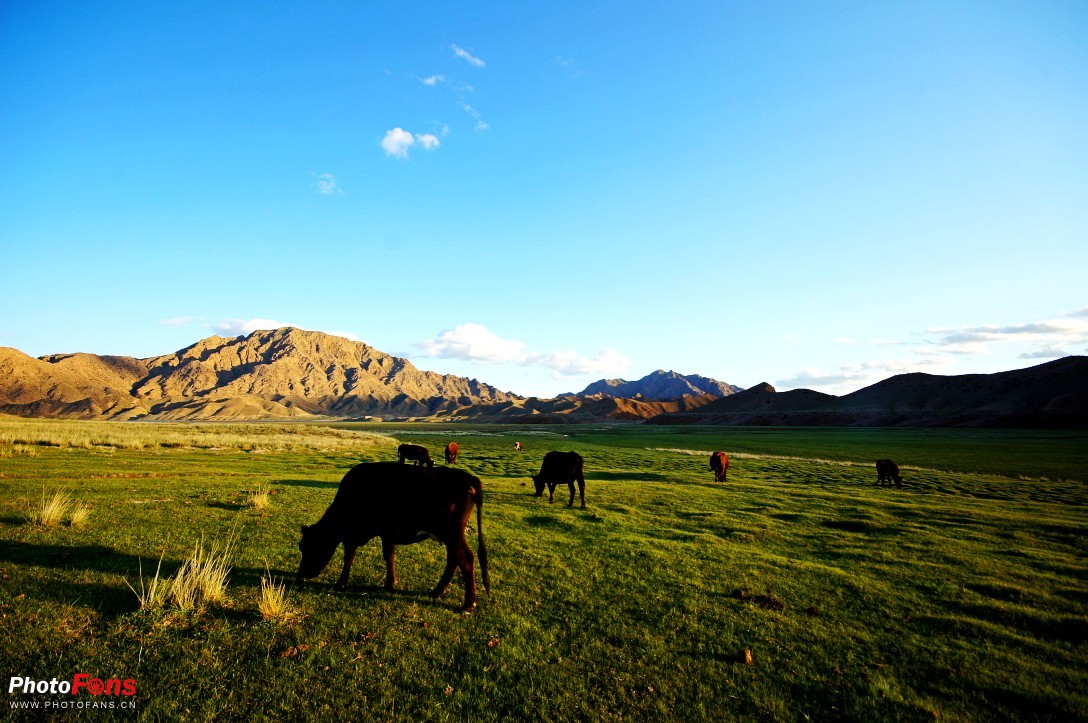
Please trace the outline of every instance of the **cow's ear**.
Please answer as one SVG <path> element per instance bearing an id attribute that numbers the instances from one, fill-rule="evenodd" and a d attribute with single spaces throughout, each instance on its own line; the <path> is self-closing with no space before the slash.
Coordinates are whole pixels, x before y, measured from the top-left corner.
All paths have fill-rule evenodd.
<path id="1" fill-rule="evenodd" d="M 306 525 L 301 525 L 301 531 L 302 533 L 306 533 L 309 529 L 310 528 Z"/>

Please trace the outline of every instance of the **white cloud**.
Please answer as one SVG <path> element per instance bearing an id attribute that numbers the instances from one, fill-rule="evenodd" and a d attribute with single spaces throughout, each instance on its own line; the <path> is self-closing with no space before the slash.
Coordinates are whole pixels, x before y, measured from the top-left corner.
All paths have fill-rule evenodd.
<path id="1" fill-rule="evenodd" d="M 619 377 L 626 373 L 631 365 L 631 361 L 614 349 L 605 349 L 590 357 L 585 357 L 574 351 L 563 351 L 530 354 L 517 363 L 523 366 L 539 366 L 552 370 L 554 378 L 592 374 L 607 377 Z"/>
<path id="2" fill-rule="evenodd" d="M 445 81 L 445 77 L 441 74 L 437 74 L 428 77 L 420 79 L 421 83 L 428 86 L 434 86 Z"/>
<path id="3" fill-rule="evenodd" d="M 480 363 L 511 363 L 527 367 L 541 367 L 551 370 L 556 378 L 589 374 L 600 374 L 604 376 L 619 376 L 629 369 L 631 362 L 617 351 L 608 348 L 588 357 L 574 351 L 528 352 L 524 343 L 514 340 L 505 339 L 495 334 L 482 325 L 474 323 L 466 323 L 449 330 L 444 330 L 434 339 L 415 344 L 428 357 L 447 358 Z"/>
<path id="4" fill-rule="evenodd" d="M 843 345 L 853 346 L 857 344 L 857 342 L 849 337 L 841 336 L 834 339 L 835 343 Z"/>
<path id="5" fill-rule="evenodd" d="M 270 330 L 297 325 L 272 319 L 255 317 L 247 320 L 235 319 L 225 319 L 214 327 L 221 334 L 234 336 L 247 335 L 259 330 Z"/>
<path id="6" fill-rule="evenodd" d="M 523 355 L 524 343 L 504 339 L 496 335 L 482 325 L 470 322 L 441 332 L 436 339 L 423 341 L 416 345 L 428 356 L 440 358 L 449 358 L 488 363 L 501 363 L 520 360 Z"/>
<path id="7" fill-rule="evenodd" d="M 1061 349 L 1052 347 L 1043 347 L 1031 352 L 1026 352 L 1019 355 L 1020 359 L 1054 359 L 1072 355 L 1070 353 Z"/>
<path id="8" fill-rule="evenodd" d="M 484 67 L 486 62 L 474 56 L 467 51 L 455 44 L 451 44 L 451 48 L 454 52 L 456 56 L 466 60 L 471 65 L 475 67 Z"/>
<path id="9" fill-rule="evenodd" d="M 413 135 L 399 127 L 397 127 L 386 132 L 386 133 L 380 144 L 385 151 L 387 155 L 402 158 L 407 158 L 409 148 L 415 143 L 415 139 Z"/>
<path id="10" fill-rule="evenodd" d="M 398 127 L 387 131 L 380 145 L 389 157 L 407 158 L 410 148 L 418 144 L 425 150 L 430 151 L 440 146 L 439 138 L 433 134 L 414 134 Z"/>
<path id="11" fill-rule="evenodd" d="M 315 175 L 317 179 L 316 186 L 319 192 L 323 195 L 336 195 L 344 193 L 338 186 L 334 174 L 328 173 Z"/>
<path id="12" fill-rule="evenodd" d="M 420 134 L 415 137 L 417 142 L 426 150 L 431 150 L 438 147 L 440 144 L 438 137 L 432 134 Z"/>

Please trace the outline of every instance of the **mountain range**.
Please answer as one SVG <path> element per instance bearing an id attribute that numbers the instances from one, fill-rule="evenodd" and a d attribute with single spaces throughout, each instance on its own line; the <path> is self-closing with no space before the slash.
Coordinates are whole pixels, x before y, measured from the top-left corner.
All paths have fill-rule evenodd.
<path id="1" fill-rule="evenodd" d="M 648 420 L 660 424 L 1015 426 L 1088 426 L 1088 357 L 1068 357 L 1027 369 L 988 375 L 941 376 L 920 374 L 898 375 L 841 398 L 806 389 L 779 393 L 768 383 L 745 389 L 701 376 L 659 370 L 635 381 L 601 379 L 580 391 L 551 399 L 523 398 L 474 379 L 419 370 L 409 360 L 387 354 L 363 343 L 323 333 L 288 327 L 232 338 L 212 336 L 172 354 L 144 359 L 78 353 L 31 357 L 15 349 L 0 347 L 0 412 L 17 416 L 123 420 L 416 419 L 530 423 Z"/>
<path id="2" fill-rule="evenodd" d="M 622 379 L 602 379 L 587 386 L 582 392 L 569 394 L 563 396 L 584 396 L 603 395 L 613 397 L 632 399 L 644 399 L 648 401 L 668 401 L 680 398 L 686 395 L 701 396 L 723 397 L 742 391 L 739 387 L 696 374 L 683 375 L 673 371 L 665 371 L 660 369 L 638 380 L 630 381 Z"/>
<path id="3" fill-rule="evenodd" d="M 712 401 L 696 409 L 658 416 L 647 421 L 653 424 L 702 424 L 804 426 L 1042 427 L 1088 427 L 1088 357 L 1070 356 L 1029 368 L 998 373 L 946 376 L 915 373 L 897 375 L 841 397 L 804 389 L 779 392 L 765 382 L 730 396 Z"/>

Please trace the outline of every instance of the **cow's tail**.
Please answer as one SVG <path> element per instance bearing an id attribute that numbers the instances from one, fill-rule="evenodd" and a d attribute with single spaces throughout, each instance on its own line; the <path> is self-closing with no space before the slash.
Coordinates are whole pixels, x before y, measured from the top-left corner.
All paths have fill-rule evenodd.
<path id="1" fill-rule="evenodd" d="M 482 510 L 483 502 L 483 489 L 481 484 L 478 490 L 476 510 L 477 518 L 478 558 L 480 565 L 482 579 L 485 590 L 490 594 L 490 584 L 487 557 L 487 553 L 483 528 L 483 514 Z"/>

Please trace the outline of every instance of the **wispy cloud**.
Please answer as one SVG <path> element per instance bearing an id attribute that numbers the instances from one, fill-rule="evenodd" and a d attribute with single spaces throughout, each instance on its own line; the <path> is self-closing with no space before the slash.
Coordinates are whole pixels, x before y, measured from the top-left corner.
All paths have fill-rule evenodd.
<path id="1" fill-rule="evenodd" d="M 485 62 L 479 58 L 474 56 L 456 44 L 451 44 L 451 48 L 456 56 L 462 58 L 471 65 L 475 67 L 481 68 L 485 66 Z"/>
<path id="2" fill-rule="evenodd" d="M 915 353 L 930 355 L 937 353 L 981 355 L 990 353 L 991 346 L 1016 343 L 1034 345 L 1036 350 L 1020 354 L 1021 358 L 1052 358 L 1058 349 L 1066 345 L 1088 345 L 1088 306 L 1075 311 L 1063 313 L 1051 318 L 1027 323 L 1006 325 L 992 324 L 949 328 L 935 327 L 925 330 L 925 345 L 915 349 Z"/>
<path id="3" fill-rule="evenodd" d="M 476 121 L 475 129 L 481 131 L 487 130 L 491 127 L 483 118 L 481 113 L 471 105 L 462 99 L 459 99 L 458 102 L 462 109 Z"/>
<path id="4" fill-rule="evenodd" d="M 414 134 L 398 127 L 386 132 L 380 144 L 381 147 L 389 157 L 407 158 L 410 149 L 414 146 L 418 145 L 424 149 L 429 151 L 439 147 L 440 143 L 438 137 L 433 134 Z"/>
<path id="5" fill-rule="evenodd" d="M 579 77 L 583 74 L 581 70 L 577 65 L 574 59 L 566 56 L 556 56 L 554 60 L 556 64 L 570 74 L 570 77 L 575 78 Z"/>
<path id="6" fill-rule="evenodd" d="M 788 378 L 776 381 L 775 386 L 785 389 L 808 388 L 835 394 L 845 393 L 875 383 L 893 375 L 914 372 L 934 373 L 949 365 L 949 361 L 945 359 L 912 359 L 877 361 L 849 364 L 827 369 L 809 369 L 803 370 Z"/>
<path id="7" fill-rule="evenodd" d="M 338 186 L 334 175 L 330 173 L 316 174 L 316 186 L 319 192 L 323 195 L 342 195 L 343 191 Z"/>
<path id="8" fill-rule="evenodd" d="M 500 337 L 482 325 L 469 322 L 441 332 L 435 338 L 415 344 L 427 357 L 446 358 L 488 364 L 511 363 L 527 367 L 540 367 L 551 370 L 555 378 L 597 373 L 607 376 L 620 376 L 630 368 L 631 361 L 615 350 L 605 349 L 591 356 L 586 356 L 574 351 L 533 352 L 527 350 L 525 343 Z"/>
<path id="9" fill-rule="evenodd" d="M 445 81 L 445 76 L 440 74 L 436 74 L 430 76 L 426 78 L 421 78 L 420 81 L 423 84 L 429 86 L 434 86 Z"/>
<path id="10" fill-rule="evenodd" d="M 259 330 L 269 330 L 298 325 L 272 319 L 255 317 L 246 320 L 229 318 L 222 321 L 214 327 L 219 334 L 235 336 L 247 335 Z"/>

